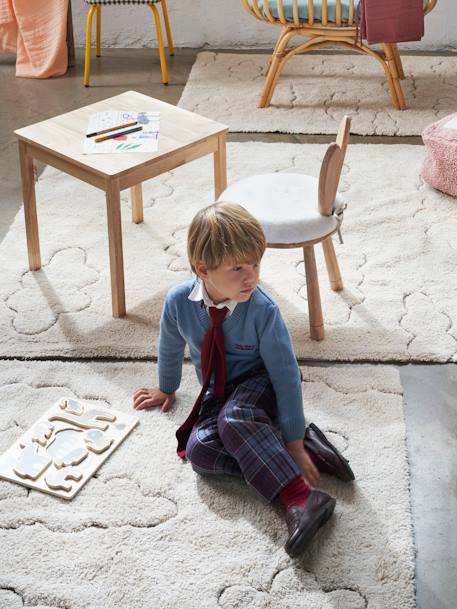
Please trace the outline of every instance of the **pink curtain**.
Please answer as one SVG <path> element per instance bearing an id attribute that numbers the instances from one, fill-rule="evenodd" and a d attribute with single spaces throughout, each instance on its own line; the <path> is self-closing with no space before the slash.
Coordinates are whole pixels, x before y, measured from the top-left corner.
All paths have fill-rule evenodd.
<path id="1" fill-rule="evenodd" d="M 360 0 L 358 7 L 358 17 L 360 28 L 361 38 L 367 40 L 368 44 L 414 41 L 420 40 L 424 34 L 424 23 L 423 0 Z"/>
<path id="2" fill-rule="evenodd" d="M 0 0 L 0 52 L 16 52 L 16 76 L 32 78 L 47 78 L 64 74 L 67 69 L 67 48 L 66 41 L 68 0 Z"/>

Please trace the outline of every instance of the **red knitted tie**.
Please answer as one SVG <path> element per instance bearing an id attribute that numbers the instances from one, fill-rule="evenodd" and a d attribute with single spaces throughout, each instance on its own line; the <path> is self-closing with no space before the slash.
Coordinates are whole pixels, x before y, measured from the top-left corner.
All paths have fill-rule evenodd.
<path id="1" fill-rule="evenodd" d="M 224 337 L 222 325 L 228 311 L 227 307 L 220 308 L 210 307 L 209 309 L 210 325 L 204 339 L 201 351 L 201 365 L 203 386 L 190 414 L 184 423 L 180 426 L 176 432 L 178 443 L 177 454 L 184 459 L 186 452 L 186 447 L 190 434 L 199 414 L 202 400 L 208 389 L 213 371 L 214 373 L 214 394 L 217 399 L 224 399 L 226 379 L 226 369 L 225 356 Z"/>

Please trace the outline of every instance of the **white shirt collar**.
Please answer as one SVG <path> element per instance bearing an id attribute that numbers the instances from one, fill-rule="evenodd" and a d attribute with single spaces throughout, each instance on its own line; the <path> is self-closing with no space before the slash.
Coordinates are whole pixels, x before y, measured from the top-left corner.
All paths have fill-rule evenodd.
<path id="1" fill-rule="evenodd" d="M 197 280 L 195 285 L 187 299 L 198 302 L 203 301 L 207 311 L 209 307 L 214 307 L 219 308 L 227 307 L 228 309 L 227 317 L 229 317 L 232 313 L 238 303 L 233 300 L 227 300 L 219 304 L 215 304 L 209 296 L 205 288 L 203 281 Z"/>

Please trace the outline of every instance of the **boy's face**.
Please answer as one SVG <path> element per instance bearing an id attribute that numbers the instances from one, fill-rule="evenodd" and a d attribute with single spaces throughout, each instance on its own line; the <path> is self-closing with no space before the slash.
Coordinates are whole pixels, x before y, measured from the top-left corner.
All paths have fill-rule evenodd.
<path id="1" fill-rule="evenodd" d="M 228 300 L 233 300 L 237 302 L 244 302 L 248 300 L 256 288 L 259 280 L 260 264 L 256 262 L 248 262 L 236 264 L 228 263 L 223 262 L 220 266 L 215 269 L 210 270 L 203 263 L 199 263 L 196 268 L 198 276 L 204 281 L 206 291 L 215 304 Z"/>

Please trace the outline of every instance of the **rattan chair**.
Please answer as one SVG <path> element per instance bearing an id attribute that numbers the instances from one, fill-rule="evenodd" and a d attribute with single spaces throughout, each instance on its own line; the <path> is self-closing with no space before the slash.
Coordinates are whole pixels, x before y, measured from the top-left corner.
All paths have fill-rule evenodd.
<path id="1" fill-rule="evenodd" d="M 337 191 L 349 139 L 350 125 L 350 117 L 344 116 L 341 122 L 335 143 L 330 144 L 322 161 L 319 178 L 295 173 L 277 173 L 257 175 L 243 179 L 230 185 L 220 196 L 219 201 L 224 202 L 238 203 L 250 212 L 262 225 L 266 235 L 267 247 L 276 248 L 303 248 L 308 300 L 310 335 L 312 339 L 320 340 L 324 339 L 324 327 L 314 247 L 318 243 L 322 244 L 326 264 L 332 290 L 339 291 L 344 288 L 331 236 L 340 230 L 343 214 L 346 204 L 342 196 Z"/>
<path id="2" fill-rule="evenodd" d="M 393 105 L 395 109 L 404 110 L 406 106 L 400 80 L 405 78 L 397 45 L 393 43 L 382 44 L 382 51 L 377 51 L 362 43 L 358 36 L 355 18 L 357 0 L 239 0 L 249 14 L 262 21 L 282 27 L 282 31 L 275 46 L 267 71 L 265 84 L 258 103 L 258 107 L 266 107 L 270 104 L 278 78 L 286 62 L 294 55 L 316 49 L 335 45 L 370 56 L 379 61 L 384 69 Z M 436 6 L 437 0 L 423 0 L 425 15 Z M 307 37 L 307 40 L 294 47 L 288 45 L 295 36 Z"/>
<path id="3" fill-rule="evenodd" d="M 174 50 L 168 16 L 166 0 L 84 0 L 87 4 L 91 5 L 87 15 L 86 32 L 85 55 L 84 86 L 88 87 L 90 83 L 90 66 L 92 23 L 94 12 L 96 15 L 96 56 L 101 57 L 101 19 L 102 7 L 106 5 L 114 5 L 118 6 L 129 5 L 148 5 L 152 12 L 154 17 L 157 36 L 159 55 L 163 84 L 168 84 L 168 79 L 167 66 L 163 41 L 160 17 L 156 4 L 161 4 L 168 44 L 169 54 L 174 56 Z"/>

